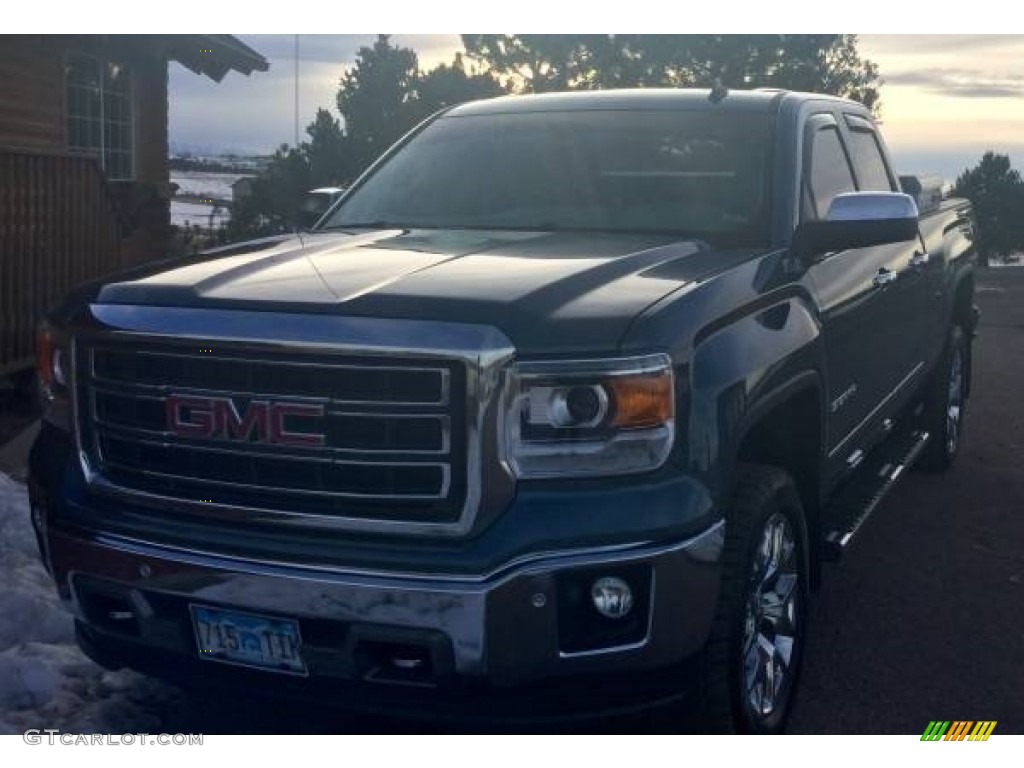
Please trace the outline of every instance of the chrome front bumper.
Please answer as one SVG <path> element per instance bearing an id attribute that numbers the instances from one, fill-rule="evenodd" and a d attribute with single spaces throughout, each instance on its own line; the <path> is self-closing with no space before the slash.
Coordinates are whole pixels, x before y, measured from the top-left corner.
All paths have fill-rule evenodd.
<path id="1" fill-rule="evenodd" d="M 566 676 L 657 669 L 684 661 L 703 646 L 710 630 L 718 589 L 724 523 L 720 521 L 694 538 L 670 544 L 624 546 L 543 554 L 522 558 L 481 577 L 360 572 L 248 561 L 51 527 L 46 534 L 49 558 L 58 588 L 84 626 L 102 636 L 110 629 L 96 624 L 82 599 L 83 589 L 98 584 L 130 603 L 138 621 L 133 637 L 109 637 L 179 658 L 198 659 L 186 606 L 196 603 L 288 617 L 339 627 L 338 638 L 355 626 L 366 631 L 439 637 L 449 649 L 452 677 L 505 686 Z M 559 646 L 558 577 L 575 571 L 632 566 L 650 568 L 651 580 L 646 635 L 637 642 L 568 653 Z M 343 645 L 308 647 L 310 676 L 350 677 L 352 667 L 345 664 Z"/>

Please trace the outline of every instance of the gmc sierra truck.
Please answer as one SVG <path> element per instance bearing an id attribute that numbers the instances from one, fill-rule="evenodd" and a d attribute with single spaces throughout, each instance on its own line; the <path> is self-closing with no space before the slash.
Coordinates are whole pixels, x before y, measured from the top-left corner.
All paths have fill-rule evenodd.
<path id="1" fill-rule="evenodd" d="M 805 646 L 809 599 L 826 560 L 839 558 L 882 497 L 913 463 L 944 471 L 958 454 L 965 417 L 974 329 L 972 213 L 967 201 L 904 192 L 872 116 L 861 104 L 826 96 L 775 91 L 626 90 L 497 98 L 447 109 L 414 129 L 351 186 L 309 233 L 234 246 L 186 262 L 166 263 L 79 288 L 51 313 L 40 332 L 39 367 L 47 414 L 31 457 L 31 508 L 42 556 L 75 617 L 79 644 L 100 665 L 136 668 L 165 678 L 330 701 L 361 710 L 499 718 L 535 718 L 617 712 L 687 700 L 699 704 L 711 727 L 754 732 L 780 731 L 791 708 Z"/>

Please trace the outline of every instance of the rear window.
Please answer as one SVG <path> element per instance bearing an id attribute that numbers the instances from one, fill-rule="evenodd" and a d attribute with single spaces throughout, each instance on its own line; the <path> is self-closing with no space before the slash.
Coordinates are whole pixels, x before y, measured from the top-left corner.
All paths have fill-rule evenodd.
<path id="1" fill-rule="evenodd" d="M 396 153 L 337 208 L 325 226 L 331 228 L 390 225 L 413 227 L 554 230 L 602 230 L 620 232 L 667 232 L 706 239 L 714 243 L 762 245 L 767 241 L 767 169 L 769 115 L 730 112 L 644 111 L 572 111 L 446 117 L 435 121 Z"/>
<path id="2" fill-rule="evenodd" d="M 873 131 L 856 128 L 850 128 L 848 143 L 853 164 L 857 177 L 860 191 L 892 191 L 892 184 L 887 171 L 877 139 Z"/>

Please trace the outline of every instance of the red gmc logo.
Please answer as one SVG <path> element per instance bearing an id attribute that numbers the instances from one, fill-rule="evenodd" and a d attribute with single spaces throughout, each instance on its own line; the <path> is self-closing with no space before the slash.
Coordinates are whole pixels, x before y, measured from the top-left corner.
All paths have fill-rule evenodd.
<path id="1" fill-rule="evenodd" d="M 325 445 L 325 436 L 321 433 L 292 431 L 287 427 L 297 419 L 323 419 L 325 406 L 321 405 L 253 400 L 240 412 L 232 399 L 171 394 L 166 401 L 167 426 L 175 435 L 185 438 L 216 439 L 294 446 L 321 447 Z"/>

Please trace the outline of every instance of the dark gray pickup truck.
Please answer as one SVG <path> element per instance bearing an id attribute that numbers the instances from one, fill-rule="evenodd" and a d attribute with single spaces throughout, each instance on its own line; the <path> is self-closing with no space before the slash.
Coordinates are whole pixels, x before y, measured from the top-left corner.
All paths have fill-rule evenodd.
<path id="1" fill-rule="evenodd" d="M 957 455 L 970 385 L 970 343 L 975 326 L 971 208 L 962 200 L 918 200 L 902 191 L 870 113 L 852 101 L 799 93 L 643 90 L 500 98 L 449 109 L 416 128 L 349 189 L 309 234 L 232 247 L 191 262 L 167 264 L 82 287 L 52 312 L 40 335 L 40 372 L 48 409 L 31 461 L 32 515 L 43 557 L 76 617 L 79 643 L 101 665 L 134 667 L 182 683 L 195 680 L 322 699 L 365 710 L 498 718 L 582 715 L 688 700 L 700 704 L 710 727 L 759 732 L 781 730 L 795 693 L 810 599 L 825 560 L 840 557 L 872 509 L 912 463 L 943 471 Z"/>

